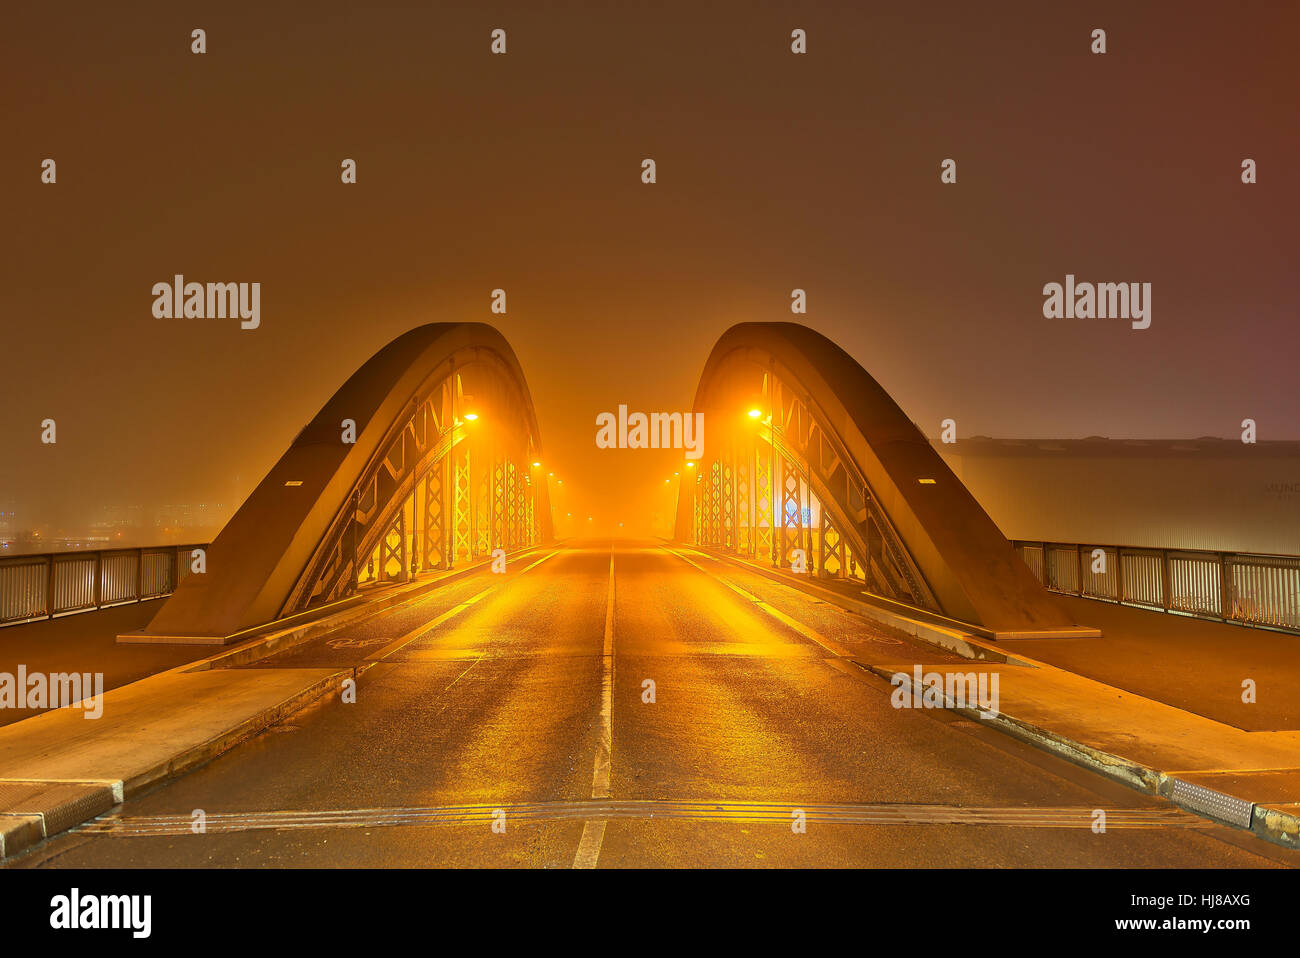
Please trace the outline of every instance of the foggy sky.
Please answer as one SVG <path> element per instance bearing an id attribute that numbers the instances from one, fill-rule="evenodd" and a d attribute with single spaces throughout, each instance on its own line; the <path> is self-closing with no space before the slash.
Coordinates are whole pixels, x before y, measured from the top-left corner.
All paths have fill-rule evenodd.
<path id="1" fill-rule="evenodd" d="M 961 435 L 1163 437 L 1239 434 L 1242 418 L 1256 418 L 1261 439 L 1300 439 L 1296 349 L 1300 134 L 1296 4 L 798 4 L 319 4 L 28 5 L 6 12 L 0 180 L 5 210 L 0 498 L 53 522 L 83 522 L 103 502 L 226 502 L 232 511 L 347 376 L 388 341 L 421 322 L 491 321 L 515 347 L 536 403 L 548 465 L 565 478 L 569 505 L 607 524 L 648 514 L 680 459 L 674 452 L 596 450 L 594 417 L 604 410 L 688 410 L 710 346 L 733 322 L 800 319 L 847 348 L 930 436 L 950 417 Z M 150 288 L 178 272 L 195 281 L 262 283 L 262 327 L 242 332 L 237 321 L 154 319 Z M 1138 332 L 1119 320 L 1044 320 L 1042 287 L 1070 273 L 1080 281 L 1152 283 L 1152 328 Z M 488 54 L 492 28 L 508 30 L 508 55 Z M 809 314 L 791 317 L 790 290 L 807 289 Z M 358 160 L 358 185 L 338 182 L 342 158 Z M 808 55 L 790 54 L 792 28 L 808 31 Z M 43 418 L 58 420 L 57 446 L 39 443 Z M 1258 161 L 1258 185 L 1240 183 L 1242 158 Z M 507 290 L 508 314 L 489 313 L 492 288 Z M 939 183 L 940 161 L 957 160 L 957 185 Z M 57 185 L 39 183 L 43 158 L 57 159 Z M 1092 28 L 1107 30 L 1108 53 L 1089 53 Z M 208 53 L 190 54 L 192 28 L 207 30 Z M 642 158 L 656 159 L 658 183 L 640 183 Z"/>

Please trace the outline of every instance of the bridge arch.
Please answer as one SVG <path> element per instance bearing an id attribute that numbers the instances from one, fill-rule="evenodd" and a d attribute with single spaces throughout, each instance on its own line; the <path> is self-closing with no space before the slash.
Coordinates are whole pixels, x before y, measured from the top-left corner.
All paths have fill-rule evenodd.
<path id="1" fill-rule="evenodd" d="M 420 326 L 396 338 L 360 367 L 321 409 L 222 530 L 208 551 L 205 574 L 187 576 L 144 631 L 145 636 L 180 638 L 226 637 L 386 582 L 405 581 L 424 572 L 451 568 L 503 548 L 508 551 L 551 540 L 553 531 L 546 475 L 532 467 L 542 450 L 535 412 L 523 372 L 507 340 L 493 327 L 478 323 L 442 323 Z M 344 442 L 344 420 L 355 423 L 355 442 Z"/>
<path id="2" fill-rule="evenodd" d="M 901 606 L 959 620 L 996 635 L 1042 635 L 1076 631 L 1070 618 L 1033 576 L 995 524 L 908 417 L 867 371 L 834 343 L 809 328 L 794 323 L 744 323 L 732 327 L 717 342 L 703 369 L 693 409 L 705 415 L 703 458 L 682 473 L 675 538 L 790 569 L 799 549 L 811 576 L 858 581 L 866 593 Z"/>

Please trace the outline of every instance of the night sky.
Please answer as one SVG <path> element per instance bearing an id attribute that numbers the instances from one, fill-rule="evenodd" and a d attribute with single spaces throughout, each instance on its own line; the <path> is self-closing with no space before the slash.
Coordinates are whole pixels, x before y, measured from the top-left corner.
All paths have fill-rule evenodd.
<path id="1" fill-rule="evenodd" d="M 384 344 L 418 323 L 465 320 L 493 322 L 513 344 L 533 391 L 548 461 L 583 511 L 636 528 L 680 459 L 674 452 L 597 450 L 594 417 L 613 409 L 688 410 L 711 344 L 734 322 L 799 320 L 832 337 L 871 372 L 930 436 L 950 416 L 963 436 L 1237 437 L 1243 417 L 1257 419 L 1260 439 L 1299 439 L 1297 222 L 1300 205 L 1300 3 L 1170 3 L 296 4 L 14 4 L 3 14 L 3 242 L 0 499 L 50 523 L 82 523 L 103 503 L 240 502 L 345 378 Z M 196 281 L 262 283 L 261 328 L 242 332 L 237 321 L 155 319 L 150 288 L 178 273 Z M 1042 287 L 1070 273 L 1082 281 L 1152 283 L 1152 327 L 1138 332 L 1121 320 L 1044 319 Z M 792 288 L 808 290 L 808 315 L 790 314 Z M 57 446 L 39 443 L 43 418 L 58 420 Z M 489 33 L 507 30 L 508 54 L 491 56 Z M 357 159 L 358 184 L 339 183 L 343 158 Z M 494 287 L 507 290 L 508 314 L 489 313 Z M 793 28 L 807 30 L 808 54 L 789 52 Z M 57 160 L 57 185 L 39 182 L 43 158 Z M 640 183 L 642 158 L 656 159 L 658 183 Z M 957 160 L 957 184 L 940 184 L 940 162 Z M 207 54 L 189 52 L 194 27 L 207 30 Z M 1106 29 L 1108 53 L 1090 53 L 1092 29 Z M 1241 183 L 1243 158 L 1257 160 L 1258 184 Z"/>

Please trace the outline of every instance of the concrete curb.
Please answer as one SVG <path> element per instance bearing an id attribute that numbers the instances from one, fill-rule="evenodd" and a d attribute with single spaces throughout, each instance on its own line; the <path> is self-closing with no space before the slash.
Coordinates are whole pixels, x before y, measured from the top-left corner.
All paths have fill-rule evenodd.
<path id="1" fill-rule="evenodd" d="M 1134 789 L 1162 799 L 1217 823 L 1247 830 L 1265 840 L 1290 849 L 1300 848 L 1300 807 L 1296 813 L 1271 805 L 1255 803 L 1193 784 L 1180 777 L 1123 756 L 1097 749 L 1043 727 L 1002 713 L 985 717 L 978 708 L 960 707 L 948 700 L 944 707 Z M 976 637 L 850 599 L 830 589 L 731 557 L 696 549 L 704 554 L 749 570 L 904 633 L 934 647 L 955 653 L 974 661 L 988 661 L 1031 668 L 1044 668 L 1044 663 L 998 651 Z M 897 670 L 855 663 L 865 670 L 890 680 Z"/>
<path id="2" fill-rule="evenodd" d="M 1300 816 L 1294 813 L 1271 807 L 1255 805 L 1251 830 L 1271 841 L 1288 848 L 1300 848 Z"/>
<path id="3" fill-rule="evenodd" d="M 0 781 L 0 860 L 38 844 L 46 838 L 95 817 L 112 808 L 120 801 L 122 792 L 120 782 L 88 782 L 38 781 L 5 779 Z"/>
<path id="4" fill-rule="evenodd" d="M 1300 818 L 1284 810 L 1253 803 L 1197 785 L 1153 767 L 1076 741 L 1042 726 L 1002 713 L 987 716 L 977 708 L 961 706 L 945 697 L 946 709 L 995 728 L 1012 737 L 1059 756 L 1110 779 L 1155 797 L 1163 798 L 1179 807 L 1217 823 L 1249 831 L 1266 840 L 1290 849 L 1300 848 Z M 860 667 L 889 681 L 898 673 L 895 669 L 856 663 Z M 900 673 L 906 678 L 905 688 L 911 689 L 911 675 Z"/>
<path id="5" fill-rule="evenodd" d="M 42 818 L 38 815 L 22 815 L 7 813 L 0 813 L 0 862 L 37 844 L 45 838 Z"/>
<path id="6" fill-rule="evenodd" d="M 355 669 L 345 669 L 320 679 L 286 699 L 199 745 L 191 748 L 132 776 L 123 781 L 123 797 L 128 798 L 165 780 L 176 777 L 208 761 L 322 698 L 338 687 L 344 678 L 355 677 Z"/>

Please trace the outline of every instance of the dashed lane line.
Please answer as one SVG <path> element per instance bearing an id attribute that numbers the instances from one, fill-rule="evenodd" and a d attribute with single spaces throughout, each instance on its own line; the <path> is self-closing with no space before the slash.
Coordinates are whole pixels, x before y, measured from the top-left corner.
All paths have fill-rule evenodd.
<path id="1" fill-rule="evenodd" d="M 411 642 L 416 640 L 468 609 L 494 591 L 499 586 L 494 584 L 463 602 L 389 643 L 366 657 L 367 662 L 381 661 Z M 556 550 L 533 562 L 517 574 L 521 576 L 555 555 L 561 550 Z"/>
<path id="2" fill-rule="evenodd" d="M 603 654 L 602 692 L 599 737 L 593 768 L 592 800 L 608 799 L 610 795 L 610 773 L 612 761 L 612 697 L 614 678 L 614 637 L 615 591 L 614 552 L 611 546 Z M 573 864 L 573 868 L 595 868 L 598 861 L 606 826 L 606 818 L 586 820 Z"/>

